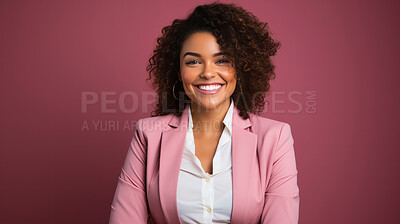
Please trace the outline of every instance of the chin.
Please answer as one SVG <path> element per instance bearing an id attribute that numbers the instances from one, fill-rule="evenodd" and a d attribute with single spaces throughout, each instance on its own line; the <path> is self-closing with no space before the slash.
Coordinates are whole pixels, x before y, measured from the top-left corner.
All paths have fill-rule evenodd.
<path id="1" fill-rule="evenodd" d="M 213 110 L 217 108 L 223 104 L 223 101 L 219 101 L 218 99 L 218 102 L 202 101 L 195 102 L 196 104 L 205 109 L 209 110 Z"/>

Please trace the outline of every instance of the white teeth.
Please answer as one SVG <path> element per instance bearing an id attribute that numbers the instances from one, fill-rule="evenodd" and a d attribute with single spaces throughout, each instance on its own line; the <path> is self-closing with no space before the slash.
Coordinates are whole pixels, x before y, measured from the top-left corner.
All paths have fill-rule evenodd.
<path id="1" fill-rule="evenodd" d="M 199 88 L 203 90 L 211 91 L 214 90 L 218 89 L 223 85 L 209 85 L 201 86 L 200 84 Z"/>

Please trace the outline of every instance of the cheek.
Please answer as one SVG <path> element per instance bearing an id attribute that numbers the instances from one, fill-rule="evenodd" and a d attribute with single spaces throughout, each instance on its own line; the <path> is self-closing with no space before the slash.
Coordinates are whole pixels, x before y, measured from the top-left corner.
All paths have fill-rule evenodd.
<path id="1" fill-rule="evenodd" d="M 231 95 L 233 93 L 236 87 L 237 83 L 237 81 L 235 77 L 234 78 L 234 74 L 231 74 L 233 75 L 229 77 L 230 79 L 228 80 L 229 86 L 230 84 L 229 88 L 229 92 L 231 92 Z"/>
<path id="2" fill-rule="evenodd" d="M 188 69 L 182 68 L 181 73 L 181 77 L 183 81 L 189 84 L 193 82 L 196 78 L 196 73 L 194 69 Z"/>
<path id="3" fill-rule="evenodd" d="M 233 93 L 236 87 L 237 83 L 235 79 L 233 79 L 230 83 L 230 92 Z"/>
<path id="4" fill-rule="evenodd" d="M 227 72 L 225 76 L 225 80 L 231 85 L 235 86 L 237 82 L 237 79 L 235 77 L 235 73 L 233 72 Z"/>

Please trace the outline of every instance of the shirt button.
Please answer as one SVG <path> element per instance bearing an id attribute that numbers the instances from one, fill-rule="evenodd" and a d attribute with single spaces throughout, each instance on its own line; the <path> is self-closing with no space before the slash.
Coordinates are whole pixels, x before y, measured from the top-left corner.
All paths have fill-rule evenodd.
<path id="1" fill-rule="evenodd" d="M 210 181 L 210 178 L 206 178 L 205 181 L 208 182 Z"/>
<path id="2" fill-rule="evenodd" d="M 208 214 L 209 213 L 211 213 L 211 208 L 209 206 L 207 209 Z"/>

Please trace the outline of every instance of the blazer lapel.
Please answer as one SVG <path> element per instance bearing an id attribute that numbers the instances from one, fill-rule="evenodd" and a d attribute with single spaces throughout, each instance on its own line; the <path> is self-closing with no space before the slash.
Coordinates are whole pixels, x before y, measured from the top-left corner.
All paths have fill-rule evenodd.
<path id="1" fill-rule="evenodd" d="M 159 178 L 160 204 L 167 223 L 181 223 L 177 209 L 177 203 L 176 199 L 177 195 L 177 185 L 182 157 L 185 144 L 188 122 L 188 104 L 180 117 L 174 116 L 170 120 L 169 124 L 172 128 L 161 133 L 161 139 L 160 162 Z M 232 122 L 232 151 L 233 201 L 231 219 L 231 223 L 245 223 L 246 211 L 247 193 L 251 168 L 251 161 L 256 156 L 257 142 L 257 135 L 245 129 L 251 126 L 250 120 L 240 117 L 238 108 L 234 107 Z"/>
<path id="2" fill-rule="evenodd" d="M 246 216 L 248 212 L 247 209 L 252 209 L 247 206 L 248 197 L 247 199 L 247 192 L 249 188 L 251 175 L 249 175 L 252 171 L 252 164 L 251 163 L 255 157 L 257 152 L 257 135 L 245 129 L 251 126 L 250 119 L 244 119 L 239 116 L 239 111 L 235 106 L 234 108 L 232 127 L 232 171 L 233 201 L 231 219 L 231 223 L 246 223 Z"/>
<path id="3" fill-rule="evenodd" d="M 177 185 L 183 152 L 185 144 L 185 141 L 188 123 L 188 104 L 180 117 L 173 116 L 168 124 L 173 127 L 166 131 L 162 132 L 161 137 L 160 163 L 159 178 L 159 194 L 161 206 L 163 212 L 167 223 L 180 223 L 180 221 L 177 209 Z"/>

